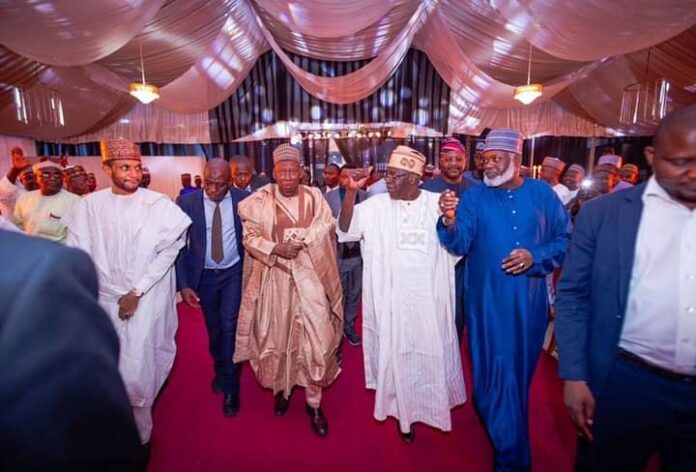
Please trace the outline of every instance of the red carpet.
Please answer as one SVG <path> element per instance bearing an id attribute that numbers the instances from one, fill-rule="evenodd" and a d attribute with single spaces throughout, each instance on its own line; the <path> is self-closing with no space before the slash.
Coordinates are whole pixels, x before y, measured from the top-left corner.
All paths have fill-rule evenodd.
<path id="1" fill-rule="evenodd" d="M 171 376 L 155 407 L 150 471 L 206 471 L 229 470 L 240 466 L 244 470 L 268 470 L 282 465 L 305 470 L 358 468 L 364 470 L 450 470 L 487 471 L 492 469 L 492 451 L 470 400 L 453 411 L 453 432 L 443 433 L 422 425 L 417 426 L 416 441 L 409 445 L 400 440 L 394 419 L 378 423 L 372 416 L 374 394 L 365 389 L 361 349 L 345 345 L 343 371 L 336 382 L 325 392 L 323 407 L 330 426 L 329 436 L 323 439 L 315 436 L 310 429 L 308 417 L 304 411 L 304 394 L 301 388 L 295 391 L 288 414 L 280 418 L 274 416 L 272 394 L 260 388 L 248 366 L 243 368 L 240 412 L 235 418 L 224 418 L 221 409 L 222 396 L 211 393 L 212 365 L 209 357 L 204 323 L 200 313 L 179 305 L 178 354 Z M 534 471 L 572 471 L 575 446 L 574 430 L 563 405 L 561 382 L 556 378 L 556 360 L 544 354 L 539 363 L 532 387 L 530 411 L 530 423 Z M 468 391 L 472 390 L 468 357 L 465 353 L 465 372 Z"/>

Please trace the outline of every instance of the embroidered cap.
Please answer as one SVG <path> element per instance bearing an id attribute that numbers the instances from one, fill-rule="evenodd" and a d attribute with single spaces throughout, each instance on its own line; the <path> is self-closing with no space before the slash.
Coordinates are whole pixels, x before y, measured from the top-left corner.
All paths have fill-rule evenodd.
<path id="1" fill-rule="evenodd" d="M 598 165 L 606 164 L 611 165 L 612 165 L 618 168 L 621 167 L 622 161 L 622 157 L 618 155 L 608 154 L 604 155 L 599 158 Z"/>
<path id="2" fill-rule="evenodd" d="M 568 168 L 568 172 L 572 171 L 576 172 L 582 176 L 584 178 L 586 174 L 585 170 L 581 165 L 577 164 L 573 164 Z"/>
<path id="3" fill-rule="evenodd" d="M 566 165 L 563 161 L 556 157 L 550 156 L 546 156 L 542 162 L 542 166 L 548 166 L 553 168 L 562 172 Z"/>
<path id="4" fill-rule="evenodd" d="M 140 161 L 141 157 L 139 149 L 137 145 L 131 141 L 124 138 L 119 138 L 115 139 L 100 140 L 100 151 L 103 163 L 109 162 L 115 160 L 135 160 Z"/>
<path id="5" fill-rule="evenodd" d="M 405 170 L 422 176 L 426 161 L 425 156 L 416 150 L 406 146 L 400 145 L 395 148 L 392 152 L 388 163 L 388 167 Z"/>
<path id="6" fill-rule="evenodd" d="M 286 143 L 278 146 L 273 152 L 273 161 L 274 165 L 282 161 L 294 161 L 301 165 L 302 163 L 302 159 L 300 151 L 292 145 Z"/>
<path id="7" fill-rule="evenodd" d="M 523 139 L 519 131 L 512 129 L 501 128 L 499 129 L 492 129 L 487 136 L 485 142 L 483 151 L 495 150 L 522 154 L 523 144 Z"/>
<path id="8" fill-rule="evenodd" d="M 50 167 L 56 168 L 62 171 L 64 169 L 63 168 L 61 164 L 51 160 L 47 160 L 37 163 L 32 166 L 32 171 L 35 173 L 40 173 L 42 169 Z"/>
<path id="9" fill-rule="evenodd" d="M 442 142 L 440 146 L 440 152 L 446 152 L 451 151 L 456 152 L 460 152 L 464 153 L 465 149 L 459 140 L 453 137 L 446 137 Z"/>

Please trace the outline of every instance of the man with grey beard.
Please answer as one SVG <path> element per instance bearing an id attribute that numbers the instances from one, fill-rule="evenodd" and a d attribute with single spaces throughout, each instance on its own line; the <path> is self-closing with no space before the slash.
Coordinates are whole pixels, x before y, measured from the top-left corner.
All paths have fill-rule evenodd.
<path id="1" fill-rule="evenodd" d="M 442 193 L 439 204 L 443 215 L 437 225 L 440 242 L 454 254 L 466 256 L 465 314 L 473 367 L 473 399 L 491 439 L 495 454 L 495 470 L 531 470 L 531 465 L 527 415 L 529 386 L 542 346 L 548 318 L 548 300 L 545 276 L 561 265 L 568 244 L 570 229 L 568 214 L 550 186 L 541 181 L 524 178 L 519 175 L 522 153 L 522 138 L 516 129 L 494 129 L 488 134 L 483 151 L 483 185 L 473 187 L 459 197 L 448 191 Z"/>

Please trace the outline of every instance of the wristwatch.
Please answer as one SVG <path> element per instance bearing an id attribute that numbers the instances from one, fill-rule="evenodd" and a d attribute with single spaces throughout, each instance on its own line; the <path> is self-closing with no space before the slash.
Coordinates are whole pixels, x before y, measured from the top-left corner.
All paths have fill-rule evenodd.
<path id="1" fill-rule="evenodd" d="M 138 298 L 142 297 L 144 291 L 134 288 L 129 292 Z"/>

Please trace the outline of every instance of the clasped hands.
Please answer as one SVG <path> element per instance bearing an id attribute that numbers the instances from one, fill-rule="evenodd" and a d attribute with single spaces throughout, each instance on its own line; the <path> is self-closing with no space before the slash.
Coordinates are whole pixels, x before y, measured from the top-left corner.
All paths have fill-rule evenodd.
<path id="1" fill-rule="evenodd" d="M 297 241 L 278 242 L 273 249 L 271 253 L 287 259 L 292 259 L 296 258 L 299 253 L 302 249 L 306 247 L 304 243 Z"/>

